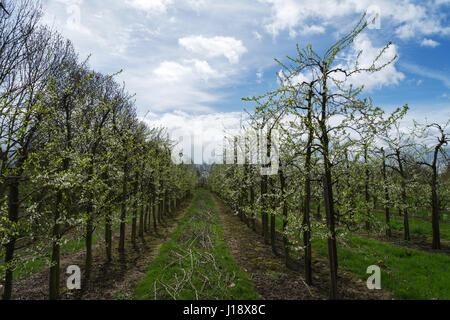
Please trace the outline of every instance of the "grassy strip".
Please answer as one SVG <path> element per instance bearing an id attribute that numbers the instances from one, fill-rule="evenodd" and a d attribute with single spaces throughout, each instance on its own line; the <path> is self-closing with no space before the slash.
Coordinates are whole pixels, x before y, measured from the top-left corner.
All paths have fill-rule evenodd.
<path id="1" fill-rule="evenodd" d="M 366 272 L 368 266 L 373 265 L 378 265 L 381 269 L 381 284 L 383 288 L 389 290 L 394 293 L 395 297 L 401 299 L 450 299 L 450 278 L 447 273 L 450 265 L 450 257 L 443 255 L 439 255 L 411 249 L 399 247 L 375 240 L 349 235 L 346 240 L 347 245 L 339 244 L 338 248 L 339 266 L 354 273 L 361 279 L 366 280 L 369 276 Z M 327 256 L 327 243 L 323 240 L 314 240 L 312 244 L 315 251 L 323 256 Z"/>
<path id="2" fill-rule="evenodd" d="M 366 272 L 368 265 L 379 265 L 382 273 L 382 287 L 394 293 L 395 297 L 399 299 L 450 299 L 450 278 L 447 274 L 450 264 L 450 257 L 443 255 L 406 248 L 373 239 L 360 237 L 353 235 L 348 235 L 345 240 L 345 244 L 339 244 L 338 250 L 339 266 L 355 274 L 364 281 L 370 276 Z M 410 218 L 410 227 L 412 233 L 431 235 L 431 223 L 418 219 Z M 315 239 L 312 242 L 313 250 L 324 257 L 328 257 L 327 240 Z M 392 228 L 403 231 L 403 217 L 391 215 Z M 441 238 L 450 239 L 450 224 L 441 223 Z M 282 231 L 282 218 L 277 215 L 276 224 L 276 229 Z"/>
<path id="3" fill-rule="evenodd" d="M 432 236 L 432 230 L 431 217 L 429 221 L 425 221 L 419 218 L 409 217 L 410 232 L 413 234 L 418 234 L 423 235 Z M 391 228 L 402 232 L 404 228 L 403 223 L 403 217 L 395 214 L 390 215 L 391 224 Z M 440 222 L 440 235 L 442 239 L 450 240 L 450 223 Z M 377 214 L 377 220 L 382 223 L 386 222 L 383 214 Z"/>
<path id="4" fill-rule="evenodd" d="M 157 258 L 150 264 L 146 277 L 138 283 L 135 292 L 135 299 L 190 300 L 196 299 L 215 300 L 222 300 L 259 299 L 259 295 L 255 290 L 251 281 L 236 263 L 228 251 L 223 232 L 212 198 L 208 191 L 201 189 L 196 192 L 196 197 L 177 227 L 170 240 L 163 245 Z"/>

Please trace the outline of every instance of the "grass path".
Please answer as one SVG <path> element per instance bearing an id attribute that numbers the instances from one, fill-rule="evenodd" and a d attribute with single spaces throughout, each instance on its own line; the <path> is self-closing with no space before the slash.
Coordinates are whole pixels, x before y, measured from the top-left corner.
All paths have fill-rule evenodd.
<path id="1" fill-rule="evenodd" d="M 193 300 L 227 300 L 258 299 L 259 297 L 246 273 L 238 266 L 229 252 L 225 242 L 222 228 L 210 192 L 201 189 L 196 191 L 196 197 L 177 227 L 170 240 L 163 245 L 158 256 L 148 267 L 148 271 L 144 279 L 137 284 L 135 292 L 135 299 L 182 300 L 186 299 Z"/>

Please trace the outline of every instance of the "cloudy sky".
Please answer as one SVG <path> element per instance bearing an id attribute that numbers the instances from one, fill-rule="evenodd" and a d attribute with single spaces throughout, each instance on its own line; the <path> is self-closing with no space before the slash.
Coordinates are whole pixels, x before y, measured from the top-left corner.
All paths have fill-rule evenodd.
<path id="1" fill-rule="evenodd" d="M 349 57 L 362 49 L 364 53 L 360 62 L 370 61 L 389 40 L 394 43 L 387 55 L 399 55 L 398 61 L 378 74 L 355 78 L 353 82 L 366 85 L 365 93 L 373 98 L 375 104 L 389 110 L 409 103 L 411 110 L 409 118 L 442 120 L 450 117 L 450 0 L 413 1 L 317 0 L 74 0 L 44 0 L 45 22 L 53 26 L 73 41 L 81 57 L 91 55 L 90 64 L 94 69 L 107 73 L 124 70 L 118 77 L 136 97 L 138 113 L 152 124 L 162 125 L 176 131 L 189 130 L 212 143 L 227 130 L 240 124 L 243 108 L 252 109 L 240 98 L 261 94 L 278 86 L 276 73 L 281 69 L 273 58 L 283 60 L 286 55 L 295 56 L 297 42 L 301 48 L 310 43 L 319 54 L 351 28 L 364 12 L 380 14 L 376 25 L 362 33 L 347 53 Z"/>

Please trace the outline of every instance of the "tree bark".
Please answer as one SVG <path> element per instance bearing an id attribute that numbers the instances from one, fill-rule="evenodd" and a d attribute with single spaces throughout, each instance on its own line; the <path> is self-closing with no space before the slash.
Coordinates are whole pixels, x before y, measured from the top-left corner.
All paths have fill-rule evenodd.
<path id="1" fill-rule="evenodd" d="M 312 285 L 312 264 L 311 241 L 311 231 L 310 213 L 311 191 L 311 168 L 312 146 L 313 140 L 312 113 L 312 92 L 311 87 L 308 93 L 308 111 L 307 115 L 308 137 L 306 153 L 305 164 L 305 196 L 303 222 L 302 220 L 303 230 L 304 258 L 304 268 L 305 280 L 308 285 Z"/>
<path id="2" fill-rule="evenodd" d="M 127 165 L 128 157 L 126 153 L 125 155 L 123 168 L 124 172 L 122 183 L 122 201 L 121 206 L 120 227 L 119 248 L 118 248 L 120 255 L 121 253 L 121 258 L 124 258 L 125 249 L 125 245 L 126 219 L 126 210 L 127 192 L 128 170 L 128 163 Z"/>
<path id="3" fill-rule="evenodd" d="M 59 299 L 59 295 L 60 265 L 60 244 L 61 234 L 59 221 L 60 215 L 62 208 L 62 191 L 59 191 L 56 198 L 56 210 L 54 218 L 54 223 L 52 233 L 52 250 L 50 271 L 49 284 L 49 300 L 55 300 Z"/>
<path id="4" fill-rule="evenodd" d="M 3 295 L 3 300 L 10 300 L 12 295 L 13 279 L 13 262 L 15 247 L 16 239 L 17 239 L 15 235 L 11 235 L 8 242 L 5 246 L 5 258 L 4 260 L 6 268 L 5 277 L 5 283 Z M 14 224 L 18 222 L 19 202 L 19 182 L 17 178 L 12 178 L 9 184 L 8 205 L 8 218 L 10 222 Z"/>
<path id="5" fill-rule="evenodd" d="M 382 153 L 382 162 L 383 160 L 382 166 L 382 170 L 384 186 L 385 202 L 386 202 L 385 207 L 386 230 L 386 235 L 389 237 L 393 236 L 392 235 L 391 227 L 390 222 L 390 218 L 389 199 L 390 201 L 389 194 L 388 185 L 386 167 L 386 161 L 385 152 L 383 148 L 381 149 Z"/>
<path id="6" fill-rule="evenodd" d="M 107 261 L 108 263 L 112 261 L 112 235 L 111 214 L 111 210 L 108 206 L 105 217 L 105 245 L 106 255 Z"/>
<path id="7" fill-rule="evenodd" d="M 432 166 L 432 181 L 431 186 L 432 192 L 431 196 L 432 210 L 432 248 L 440 250 L 441 249 L 440 232 L 440 221 L 439 202 L 437 190 L 437 158 L 440 146 L 442 145 L 438 145 L 435 149 L 434 154 Z"/>
<path id="8" fill-rule="evenodd" d="M 403 205 L 406 206 L 407 204 L 406 181 L 406 176 L 400 155 L 400 151 L 398 149 L 396 152 L 397 160 L 401 177 L 402 197 Z M 406 207 L 403 210 L 403 214 L 404 222 L 403 220 L 404 228 L 404 240 L 409 241 L 410 239 L 409 221 L 408 216 L 408 211 Z"/>

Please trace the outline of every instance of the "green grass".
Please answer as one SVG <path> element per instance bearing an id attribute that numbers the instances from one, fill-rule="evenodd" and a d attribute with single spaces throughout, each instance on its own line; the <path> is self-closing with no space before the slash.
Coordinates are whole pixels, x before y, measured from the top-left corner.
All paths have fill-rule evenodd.
<path id="1" fill-rule="evenodd" d="M 429 222 L 418 217 L 410 217 L 409 218 L 410 234 L 417 234 L 421 235 L 432 236 L 432 230 L 431 217 L 428 217 Z M 390 219 L 391 221 L 391 228 L 395 230 L 403 232 L 403 217 L 398 215 L 395 211 L 391 211 Z M 440 222 L 440 233 L 441 239 L 450 240 L 450 223 L 444 222 Z M 376 220 L 383 225 L 385 221 L 384 211 L 380 210 L 377 210 Z M 276 230 L 281 232 L 283 223 L 283 217 L 277 214 L 276 219 Z M 269 217 L 269 224 L 270 222 L 270 215 Z M 431 247 L 431 241 L 430 244 Z"/>
<path id="2" fill-rule="evenodd" d="M 411 234 L 417 234 L 429 236 L 432 236 L 432 230 L 431 217 L 428 222 L 419 218 L 409 217 L 409 222 L 410 230 Z M 391 224 L 391 228 L 399 231 L 403 231 L 403 218 L 397 214 L 394 213 L 390 215 Z M 440 224 L 440 233 L 441 239 L 450 240 L 450 224 L 442 222 Z M 384 214 L 377 215 L 377 220 L 384 223 L 385 219 Z"/>
<path id="3" fill-rule="evenodd" d="M 378 265 L 381 269 L 381 284 L 382 288 L 389 290 L 399 299 L 450 299 L 450 276 L 447 274 L 450 270 L 450 257 L 443 255 L 435 254 L 399 247 L 372 239 L 358 237 L 350 234 L 347 238 L 348 246 L 339 244 L 338 249 L 339 267 L 352 272 L 365 281 L 369 276 L 366 272 L 368 266 L 373 265 Z M 312 244 L 314 250 L 324 257 L 327 257 L 327 243 L 323 240 L 314 240 Z"/>
<path id="4" fill-rule="evenodd" d="M 221 225 L 210 192 L 201 189 L 196 192 L 195 198 L 174 232 L 170 240 L 163 245 L 157 258 L 150 264 L 145 278 L 136 285 L 135 299 L 154 299 L 156 294 L 156 299 L 177 299 L 181 300 L 204 299 L 208 300 L 219 299 L 239 300 L 246 299 L 259 299 L 259 295 L 255 290 L 252 282 L 236 263 L 228 250 Z M 203 234 L 208 234 L 211 240 L 211 246 L 203 246 L 201 239 Z M 179 290 L 172 290 L 177 285 L 181 286 Z M 188 281 L 181 279 L 193 279 Z"/>
<path id="5" fill-rule="evenodd" d="M 355 274 L 364 281 L 370 276 L 366 272 L 368 265 L 379 265 L 382 273 L 382 287 L 392 292 L 397 299 L 450 299 L 450 276 L 446 273 L 450 271 L 450 260 L 449 256 L 405 248 L 372 239 L 364 238 L 353 235 L 348 235 L 345 240 L 347 245 L 339 244 L 338 249 L 339 266 Z M 432 235 L 431 222 L 425 221 L 419 218 L 409 218 L 410 230 L 412 234 Z M 324 257 L 328 258 L 327 240 L 314 239 L 312 243 L 313 250 Z M 403 232 L 403 217 L 392 214 L 391 219 L 391 227 Z M 450 240 L 450 224 L 441 222 L 441 238 Z M 276 229 L 282 231 L 282 216 L 276 216 Z M 382 216 L 380 214 L 380 221 L 384 221 Z"/>

